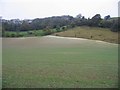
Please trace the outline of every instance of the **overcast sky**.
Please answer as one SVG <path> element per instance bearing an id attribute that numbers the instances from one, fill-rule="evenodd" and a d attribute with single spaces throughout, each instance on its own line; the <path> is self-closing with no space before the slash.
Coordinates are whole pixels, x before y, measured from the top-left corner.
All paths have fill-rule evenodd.
<path id="1" fill-rule="evenodd" d="M 90 17 L 90 18 L 96 14 L 101 14 L 102 18 L 103 17 L 106 15 L 111 15 L 109 16 L 114 17 L 118 16 L 118 1 L 120 0 L 0 0 L 0 16 L 2 16 L 2 18 L 9 19 L 18 19 L 16 18 L 23 19 L 28 19 L 41 18 L 54 16 L 69 15 L 76 17 L 75 16 L 80 13 L 87 18 Z"/>

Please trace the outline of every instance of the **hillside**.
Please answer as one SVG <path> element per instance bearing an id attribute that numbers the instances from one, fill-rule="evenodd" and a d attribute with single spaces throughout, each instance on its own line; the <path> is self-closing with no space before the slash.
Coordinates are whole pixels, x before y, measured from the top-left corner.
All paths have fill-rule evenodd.
<path id="1" fill-rule="evenodd" d="M 52 35 L 67 37 L 72 37 L 83 38 L 95 40 L 99 40 L 108 42 L 113 43 L 118 43 L 118 32 L 112 32 L 108 29 L 104 28 L 92 27 L 83 26 L 81 27 L 77 27 L 70 29 L 69 29 L 66 31 L 61 32 L 57 33 L 55 33 Z"/>

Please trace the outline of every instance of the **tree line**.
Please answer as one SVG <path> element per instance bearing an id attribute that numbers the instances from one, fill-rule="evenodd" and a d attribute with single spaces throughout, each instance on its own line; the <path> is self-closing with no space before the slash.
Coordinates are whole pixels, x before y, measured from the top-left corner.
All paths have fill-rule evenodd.
<path id="1" fill-rule="evenodd" d="M 111 31 L 116 32 L 120 31 L 120 17 L 111 18 L 110 15 L 108 15 L 103 18 L 102 19 L 100 14 L 97 14 L 91 18 L 86 18 L 80 14 L 79 14 L 75 17 L 69 15 L 57 16 L 56 16 L 44 18 L 37 18 L 30 20 L 32 19 L 27 19 L 23 20 L 15 19 L 8 20 L 2 19 L 2 29 L 3 33 L 6 31 L 13 31 L 18 32 L 22 31 L 39 30 L 44 30 L 55 29 L 59 31 L 61 27 L 63 30 L 67 28 L 72 28 L 78 26 L 86 26 L 95 27 L 110 28 Z"/>

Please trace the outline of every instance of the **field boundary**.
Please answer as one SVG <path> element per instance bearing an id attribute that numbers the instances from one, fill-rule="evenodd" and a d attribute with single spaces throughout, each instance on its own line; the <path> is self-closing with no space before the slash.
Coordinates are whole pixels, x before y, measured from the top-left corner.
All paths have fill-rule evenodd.
<path id="1" fill-rule="evenodd" d="M 42 36 L 44 37 L 48 37 L 61 38 L 67 39 L 80 40 L 85 40 L 94 41 L 100 43 L 106 43 L 115 45 L 119 45 L 119 44 L 107 42 L 99 40 L 95 40 L 83 38 L 79 38 L 75 37 L 77 38 L 73 37 L 69 37 L 57 36 L 52 35 L 48 35 L 46 36 Z"/>

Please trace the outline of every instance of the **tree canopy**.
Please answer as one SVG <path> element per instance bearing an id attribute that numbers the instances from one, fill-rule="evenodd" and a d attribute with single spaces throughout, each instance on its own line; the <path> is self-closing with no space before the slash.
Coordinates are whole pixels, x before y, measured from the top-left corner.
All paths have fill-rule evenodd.
<path id="1" fill-rule="evenodd" d="M 93 18 L 88 18 L 88 19 L 83 16 L 80 14 L 79 14 L 75 17 L 67 15 L 60 16 L 56 16 L 44 18 L 36 18 L 32 20 L 28 19 L 23 20 L 15 19 L 8 20 L 2 19 L 2 26 L 3 32 L 6 31 L 15 31 L 17 32 L 22 31 L 37 30 L 46 30 L 55 28 L 57 29 L 61 27 L 64 29 L 64 25 L 65 26 L 69 28 L 71 28 L 77 26 L 83 26 L 83 25 L 95 27 L 109 28 L 112 30 L 110 31 L 116 32 L 120 30 L 120 19 L 119 17 L 113 18 L 110 17 L 110 15 L 105 16 L 104 19 L 102 19 L 100 14 L 97 14 L 92 17 Z"/>

